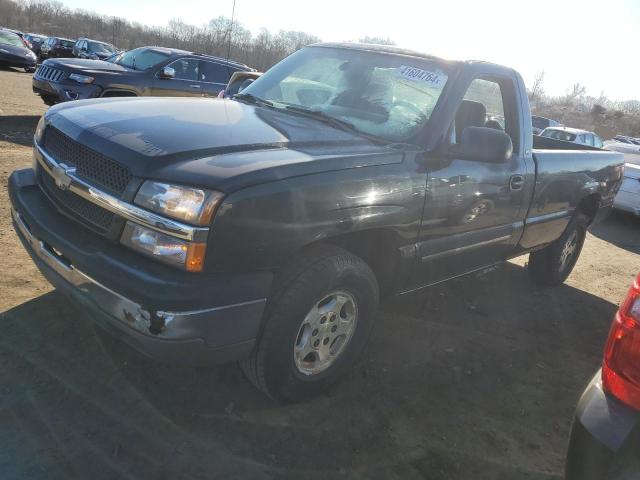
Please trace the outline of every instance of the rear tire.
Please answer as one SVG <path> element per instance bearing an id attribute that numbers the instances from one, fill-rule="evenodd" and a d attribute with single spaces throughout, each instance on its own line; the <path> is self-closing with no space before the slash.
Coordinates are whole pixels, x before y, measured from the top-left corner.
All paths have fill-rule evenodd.
<path id="1" fill-rule="evenodd" d="M 588 224 L 588 217 L 578 212 L 571 220 L 561 237 L 541 250 L 529 254 L 528 270 L 529 276 L 536 284 L 548 286 L 557 285 L 565 281 L 573 269 L 580 255 L 585 238 Z"/>
<path id="2" fill-rule="evenodd" d="M 318 244 L 293 262 L 279 277 L 266 310 L 262 334 L 256 347 L 249 358 L 240 363 L 245 374 L 254 385 L 275 400 L 291 402 L 300 401 L 325 391 L 349 370 L 354 363 L 365 344 L 374 322 L 378 301 L 378 285 L 374 274 L 363 260 L 338 247 Z"/>

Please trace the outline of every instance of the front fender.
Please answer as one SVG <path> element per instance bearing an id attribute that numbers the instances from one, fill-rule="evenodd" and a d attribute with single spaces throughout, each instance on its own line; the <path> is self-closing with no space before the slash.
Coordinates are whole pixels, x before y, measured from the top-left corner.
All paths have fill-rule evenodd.
<path id="1" fill-rule="evenodd" d="M 348 234 L 372 230 L 389 232 L 399 248 L 416 240 L 425 196 L 425 175 L 410 174 L 405 164 L 391 164 L 329 172 L 291 178 L 243 189 L 228 196 L 221 206 L 212 226 L 207 255 L 207 269 L 218 270 L 263 270 L 276 270 L 296 252 L 310 244 Z"/>

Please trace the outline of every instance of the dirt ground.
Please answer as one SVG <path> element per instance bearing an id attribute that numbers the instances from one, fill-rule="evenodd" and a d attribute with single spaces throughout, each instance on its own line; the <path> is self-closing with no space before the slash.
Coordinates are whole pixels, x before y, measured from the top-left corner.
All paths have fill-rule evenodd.
<path id="1" fill-rule="evenodd" d="M 195 479 L 226 478 L 533 479 L 561 479 L 566 444 L 574 408 L 583 388 L 599 366 L 603 343 L 616 307 L 640 267 L 640 222 L 625 215 L 614 215 L 590 233 L 578 265 L 565 285 L 551 289 L 535 288 L 527 278 L 523 259 L 386 303 L 379 311 L 376 328 L 365 356 L 346 381 L 333 391 L 303 405 L 277 406 L 253 389 L 235 365 L 206 369 L 171 368 L 149 361 L 103 333 L 47 284 L 29 260 L 12 229 L 6 183 L 11 171 L 31 165 L 30 139 L 38 119 L 46 107 L 31 91 L 30 74 L 0 69 L 0 320 L 0 477 L 4 479 Z"/>

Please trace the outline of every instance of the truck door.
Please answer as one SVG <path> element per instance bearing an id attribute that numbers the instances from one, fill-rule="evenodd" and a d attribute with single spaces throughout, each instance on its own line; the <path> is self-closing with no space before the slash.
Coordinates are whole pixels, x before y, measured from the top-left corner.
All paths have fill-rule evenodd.
<path id="1" fill-rule="evenodd" d="M 152 91 L 152 96 L 202 96 L 202 84 L 198 81 L 199 69 L 199 60 L 195 58 L 179 58 L 166 66 L 174 70 L 175 74 L 173 78 L 162 78 L 158 73 L 154 76 Z"/>
<path id="2" fill-rule="evenodd" d="M 484 75 L 469 79 L 468 87 L 449 130 L 442 159 L 428 167 L 427 191 L 418 247 L 417 284 L 433 283 L 478 269 L 508 258 L 515 250 L 515 245 L 523 227 L 524 209 L 524 188 L 526 164 L 521 149 L 520 134 L 522 130 L 517 83 L 510 77 Z M 478 161 L 468 156 L 464 158 L 455 154 L 463 132 L 466 127 L 482 127 L 503 130 L 510 136 L 513 144 L 513 155 L 507 160 L 497 158 L 492 161 Z"/>

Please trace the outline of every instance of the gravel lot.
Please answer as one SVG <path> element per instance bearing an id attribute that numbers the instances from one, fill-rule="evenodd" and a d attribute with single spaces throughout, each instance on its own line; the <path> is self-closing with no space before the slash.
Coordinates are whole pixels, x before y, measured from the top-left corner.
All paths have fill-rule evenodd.
<path id="1" fill-rule="evenodd" d="M 367 353 L 348 379 L 335 390 L 306 404 L 278 406 L 254 391 L 235 364 L 213 369 L 168 368 L 146 359 L 101 332 L 44 281 L 23 250 L 11 227 L 6 181 L 11 171 L 31 165 L 30 139 L 45 105 L 31 91 L 31 76 L 14 70 L 0 70 L 0 271 L 0 313 L 0 470 L 2 479 L 130 478 L 135 479 L 275 478 L 486 479 L 561 479 L 564 454 L 573 411 L 582 389 L 598 367 L 603 343 L 615 309 L 640 266 L 640 222 L 625 215 L 614 215 L 588 235 L 583 254 L 567 284 L 553 289 L 536 288 L 528 280 L 522 259 L 409 296 L 387 302 L 379 312 L 377 324 Z"/>

